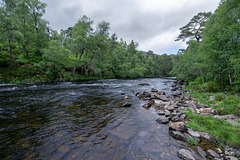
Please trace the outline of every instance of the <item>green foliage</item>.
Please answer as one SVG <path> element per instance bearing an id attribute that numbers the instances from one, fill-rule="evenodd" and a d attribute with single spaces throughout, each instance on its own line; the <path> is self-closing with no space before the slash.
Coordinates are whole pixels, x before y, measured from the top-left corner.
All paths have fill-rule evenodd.
<path id="1" fill-rule="evenodd" d="M 198 141 L 191 137 L 192 138 L 188 138 L 187 141 L 187 143 L 191 145 L 198 145 Z"/>
<path id="2" fill-rule="evenodd" d="M 229 123 L 226 121 L 221 119 L 217 119 L 210 116 L 206 116 L 194 115 L 189 109 L 186 113 L 189 118 L 193 120 L 192 121 L 188 121 L 186 125 L 188 128 L 192 128 L 196 130 L 206 132 L 210 134 L 219 142 L 226 145 L 226 144 L 230 144 L 235 146 L 238 147 L 240 146 L 240 126 L 233 126 Z"/>

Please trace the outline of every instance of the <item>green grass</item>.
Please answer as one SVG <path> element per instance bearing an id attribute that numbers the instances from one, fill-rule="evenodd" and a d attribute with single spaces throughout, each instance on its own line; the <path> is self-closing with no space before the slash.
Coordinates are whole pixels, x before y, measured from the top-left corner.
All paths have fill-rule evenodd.
<path id="1" fill-rule="evenodd" d="M 194 138 L 188 138 L 187 141 L 188 144 L 193 145 L 198 145 L 197 139 L 196 141 Z"/>
<path id="2" fill-rule="evenodd" d="M 198 131 L 206 132 L 213 136 L 215 141 L 218 145 L 224 145 L 229 144 L 235 146 L 239 148 L 240 146 L 240 126 L 233 126 L 229 123 L 224 120 L 220 119 L 217 119 L 210 116 L 202 116 L 193 114 L 189 109 L 187 112 L 186 110 L 186 114 L 192 121 L 187 122 L 186 126 L 189 128 L 191 128 Z"/>

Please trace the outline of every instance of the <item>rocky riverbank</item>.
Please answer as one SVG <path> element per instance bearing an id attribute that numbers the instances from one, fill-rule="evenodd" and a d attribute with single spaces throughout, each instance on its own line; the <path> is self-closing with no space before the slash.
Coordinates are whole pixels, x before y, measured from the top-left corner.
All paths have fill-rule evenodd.
<path id="1" fill-rule="evenodd" d="M 194 143 L 199 144 L 194 150 L 198 154 L 201 159 L 230 160 L 237 160 L 240 155 L 239 150 L 234 148 L 228 147 L 222 148 L 218 148 L 211 145 L 211 147 L 206 147 L 206 143 L 211 144 L 213 141 L 213 137 L 207 133 L 203 132 L 198 132 L 186 127 L 186 123 L 191 120 L 185 113 L 186 110 L 191 110 L 195 114 L 203 116 L 212 116 L 215 118 L 224 119 L 233 125 L 240 125 L 237 120 L 239 120 L 237 116 L 233 115 L 223 115 L 225 116 L 216 115 L 217 112 L 211 107 L 197 102 L 188 92 L 184 85 L 176 82 L 177 83 L 171 87 L 173 87 L 171 96 L 167 96 L 164 92 L 153 89 L 149 92 L 137 93 L 136 96 L 142 100 L 147 101 L 147 103 L 142 106 L 147 109 L 154 106 L 159 117 L 156 121 L 161 124 L 169 125 L 169 135 L 176 139 L 187 142 L 190 144 Z M 195 154 L 191 150 L 187 148 L 182 148 L 178 153 L 179 158 L 186 160 L 191 160 L 198 159 Z M 210 100 L 215 98 L 214 97 L 210 97 Z"/>

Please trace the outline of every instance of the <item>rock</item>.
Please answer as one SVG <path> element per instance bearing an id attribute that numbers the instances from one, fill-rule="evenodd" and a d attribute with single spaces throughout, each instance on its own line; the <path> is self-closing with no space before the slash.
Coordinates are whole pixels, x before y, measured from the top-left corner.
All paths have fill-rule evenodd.
<path id="1" fill-rule="evenodd" d="M 222 116 L 218 115 L 215 115 L 214 118 L 222 119 L 226 119 L 224 120 L 229 119 L 236 119 L 238 117 L 232 114 L 229 115 L 220 115 Z"/>
<path id="2" fill-rule="evenodd" d="M 227 156 L 223 159 L 226 160 L 238 160 L 238 158 L 231 156 Z"/>
<path id="3" fill-rule="evenodd" d="M 223 153 L 221 149 L 220 148 L 216 148 L 216 150 L 218 154 L 222 154 Z"/>
<path id="4" fill-rule="evenodd" d="M 169 118 L 163 117 L 161 117 L 156 120 L 156 121 L 161 124 L 165 124 L 169 123 Z"/>
<path id="5" fill-rule="evenodd" d="M 210 116 L 215 114 L 215 110 L 212 108 L 200 108 L 199 110 L 199 114 L 205 116 Z"/>
<path id="6" fill-rule="evenodd" d="M 129 99 L 129 97 L 127 96 L 123 97 L 126 99 Z"/>
<path id="7" fill-rule="evenodd" d="M 201 147 L 197 146 L 196 148 L 200 156 L 204 159 L 207 159 L 205 158 L 207 154 L 206 153 Z"/>
<path id="8" fill-rule="evenodd" d="M 159 115 L 165 115 L 165 112 L 162 110 L 158 110 L 157 113 Z"/>
<path id="9" fill-rule="evenodd" d="M 152 88 L 151 92 L 158 92 L 158 90 L 153 88 Z"/>
<path id="10" fill-rule="evenodd" d="M 240 126 L 240 123 L 234 120 L 228 119 L 227 118 L 227 123 L 228 121 L 231 125 L 236 126 Z"/>
<path id="11" fill-rule="evenodd" d="M 215 100 L 215 96 L 210 96 L 209 99 L 209 101 L 214 101 Z"/>
<path id="12" fill-rule="evenodd" d="M 178 122 L 182 120 L 177 116 L 173 116 L 175 117 L 172 117 L 171 121 L 174 122 Z"/>
<path id="13" fill-rule="evenodd" d="M 183 141 L 187 141 L 187 136 L 183 133 L 179 131 L 169 131 L 169 135 L 176 139 L 182 140 Z"/>
<path id="14" fill-rule="evenodd" d="M 210 142 L 211 140 L 211 138 L 209 134 L 204 132 L 198 132 L 200 135 L 200 137 Z"/>
<path id="15" fill-rule="evenodd" d="M 158 92 L 159 95 L 166 95 L 166 93 L 164 92 Z"/>
<path id="16" fill-rule="evenodd" d="M 187 133 L 191 136 L 195 138 L 200 138 L 200 134 L 199 133 L 192 130 L 193 129 L 188 129 Z"/>
<path id="17" fill-rule="evenodd" d="M 165 112 L 165 116 L 169 117 L 171 114 L 171 112 L 167 110 L 163 111 Z"/>
<path id="18" fill-rule="evenodd" d="M 174 91 L 172 94 L 173 96 L 177 96 L 181 95 L 181 92 L 179 91 Z"/>
<path id="19" fill-rule="evenodd" d="M 130 103 L 125 103 L 120 106 L 122 107 L 131 107 L 132 104 Z"/>
<path id="20" fill-rule="evenodd" d="M 149 103 L 145 104 L 141 107 L 146 108 L 150 108 L 151 106 L 151 104 Z"/>
<path id="21" fill-rule="evenodd" d="M 183 159 L 184 160 L 195 160 L 195 159 L 190 151 L 185 149 L 180 149 L 182 150 L 179 150 L 178 154 L 179 158 Z"/>
<path id="22" fill-rule="evenodd" d="M 141 83 L 137 85 L 144 86 L 150 86 L 150 84 L 146 83 Z"/>
<path id="23" fill-rule="evenodd" d="M 172 123 L 169 125 L 169 129 L 177 131 L 186 132 L 187 130 L 187 129 L 184 122 L 173 122 L 175 123 Z"/>
<path id="24" fill-rule="evenodd" d="M 169 105 L 171 106 L 167 106 L 166 109 L 170 111 L 173 111 L 175 109 L 173 105 Z"/>
<path id="25" fill-rule="evenodd" d="M 220 158 L 220 156 L 214 151 L 210 149 L 208 150 L 207 151 L 207 156 L 212 159 L 216 158 Z"/>
<path id="26" fill-rule="evenodd" d="M 183 120 L 187 117 L 186 114 L 183 113 L 179 116 L 181 120 Z"/>
<path id="27" fill-rule="evenodd" d="M 168 101 L 168 97 L 167 99 L 166 95 L 159 95 L 155 96 L 155 97 L 163 101 Z"/>
<path id="28" fill-rule="evenodd" d="M 198 106 L 196 106 L 194 101 L 190 101 L 187 103 L 187 107 L 190 108 L 194 113 L 196 111 L 197 107 Z"/>

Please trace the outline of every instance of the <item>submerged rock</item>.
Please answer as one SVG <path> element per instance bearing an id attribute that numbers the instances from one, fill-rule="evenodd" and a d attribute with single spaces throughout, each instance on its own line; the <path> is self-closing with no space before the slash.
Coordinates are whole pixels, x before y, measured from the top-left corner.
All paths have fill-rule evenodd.
<path id="1" fill-rule="evenodd" d="M 161 117 L 156 120 L 156 121 L 161 124 L 165 124 L 169 123 L 169 118 L 163 117 Z"/>
<path id="2" fill-rule="evenodd" d="M 125 103 L 121 104 L 121 107 L 131 107 L 132 104 L 130 103 Z"/>
<path id="3" fill-rule="evenodd" d="M 178 154 L 179 158 L 183 159 L 184 160 L 195 160 L 195 159 L 190 151 L 186 149 L 183 149 L 179 150 Z"/>
<path id="4" fill-rule="evenodd" d="M 151 92 L 158 92 L 158 90 L 153 88 L 152 88 Z"/>
<path id="5" fill-rule="evenodd" d="M 146 83 L 140 83 L 137 85 L 144 86 L 150 86 L 150 84 Z"/>

